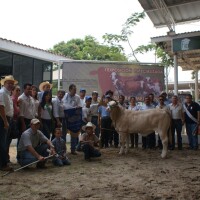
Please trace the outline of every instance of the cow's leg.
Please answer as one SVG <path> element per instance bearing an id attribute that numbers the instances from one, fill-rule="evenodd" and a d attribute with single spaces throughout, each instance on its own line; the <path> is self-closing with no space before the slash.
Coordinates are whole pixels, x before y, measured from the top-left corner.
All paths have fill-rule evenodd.
<path id="1" fill-rule="evenodd" d="M 119 154 L 121 155 L 124 154 L 124 150 L 125 146 L 126 135 L 122 133 L 121 135 L 120 133 L 121 145 Z"/>
<path id="2" fill-rule="evenodd" d="M 159 133 L 160 137 L 161 141 L 162 141 L 163 147 L 161 155 L 162 158 L 166 158 L 167 154 L 168 144 L 168 140 L 167 133 L 161 132 Z M 164 135 L 165 134 L 167 135 Z"/>
<path id="3" fill-rule="evenodd" d="M 126 155 L 129 151 L 129 141 L 130 135 L 128 134 L 126 134 L 126 148 L 125 153 Z"/>

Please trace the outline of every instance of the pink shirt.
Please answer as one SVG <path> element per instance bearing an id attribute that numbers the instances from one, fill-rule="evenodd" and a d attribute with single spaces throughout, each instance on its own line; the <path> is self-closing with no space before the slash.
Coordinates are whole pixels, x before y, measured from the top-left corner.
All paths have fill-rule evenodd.
<path id="1" fill-rule="evenodd" d="M 13 96 L 11 97 L 13 102 L 14 113 L 13 118 L 16 120 L 18 117 L 20 112 L 18 104 L 18 97 Z"/>

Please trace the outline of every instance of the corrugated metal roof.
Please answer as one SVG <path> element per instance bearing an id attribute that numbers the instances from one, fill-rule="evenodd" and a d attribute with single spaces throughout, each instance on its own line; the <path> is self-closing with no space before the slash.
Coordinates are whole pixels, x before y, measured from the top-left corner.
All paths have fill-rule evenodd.
<path id="1" fill-rule="evenodd" d="M 178 65 L 182 67 L 184 71 L 185 70 L 194 70 L 199 69 L 200 71 L 200 49 L 195 49 L 197 50 L 191 50 L 176 52 L 178 61 Z M 197 31 L 193 32 L 189 32 L 176 34 L 172 35 L 168 35 L 156 37 L 151 38 L 151 41 L 161 47 L 169 56 L 173 58 L 174 53 L 172 50 L 172 41 L 173 39 L 197 36 L 200 36 L 200 31 Z"/>
<path id="2" fill-rule="evenodd" d="M 162 9 L 158 9 L 154 2 L 159 3 L 163 1 L 167 7 L 167 8 L 175 23 L 175 24 L 182 23 L 190 21 L 199 20 L 200 18 L 200 0 L 165 0 L 159 1 L 161 0 L 138 0 L 145 11 L 153 23 L 155 27 L 158 27 L 167 26 L 168 23 L 170 23 L 169 19 L 163 14 L 163 10 Z"/>
<path id="3" fill-rule="evenodd" d="M 26 47 L 41 51 L 49 53 L 55 55 L 62 56 L 63 58 L 67 58 L 67 57 L 61 54 L 57 54 L 52 52 L 51 51 L 38 48 L 28 45 L 24 44 L 14 41 L 3 38 L 0 38 L 0 40 L 2 40 L 13 43 L 14 44 L 15 44 Z"/>

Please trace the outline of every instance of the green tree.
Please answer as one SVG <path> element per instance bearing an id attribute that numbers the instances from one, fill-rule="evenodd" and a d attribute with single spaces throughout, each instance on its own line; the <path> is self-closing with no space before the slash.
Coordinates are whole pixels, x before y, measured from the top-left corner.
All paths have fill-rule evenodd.
<path id="1" fill-rule="evenodd" d="M 83 39 L 73 39 L 67 42 L 63 41 L 53 46 L 53 49 L 50 49 L 52 52 L 61 54 L 73 59 L 78 60 L 92 60 L 113 61 L 127 61 L 127 58 L 123 52 L 119 47 L 115 46 L 111 46 L 100 44 L 94 37 L 90 36 L 87 36 Z"/>
<path id="2" fill-rule="evenodd" d="M 122 29 L 120 34 L 111 34 L 105 33 L 107 34 L 103 35 L 104 42 L 108 43 L 109 44 L 113 47 L 117 47 L 121 49 L 122 50 L 124 50 L 123 45 L 123 43 L 128 43 L 129 47 L 131 48 L 132 54 L 132 55 L 138 63 L 138 60 L 136 56 L 135 57 L 135 53 L 130 42 L 129 37 L 133 34 L 133 30 L 136 25 L 143 19 L 144 19 L 145 15 L 144 12 L 139 13 L 137 12 L 135 13 L 134 13 L 128 18 L 124 24 L 123 23 Z"/>

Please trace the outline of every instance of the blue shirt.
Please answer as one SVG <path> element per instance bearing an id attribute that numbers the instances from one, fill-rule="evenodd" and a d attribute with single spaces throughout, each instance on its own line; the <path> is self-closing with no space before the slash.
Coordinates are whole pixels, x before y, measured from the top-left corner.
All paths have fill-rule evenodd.
<path id="1" fill-rule="evenodd" d="M 103 106 L 100 106 L 98 109 L 98 113 L 100 113 L 100 116 L 103 117 L 107 117 L 108 116 L 109 118 L 110 114 L 107 110 L 107 107 Z"/>

